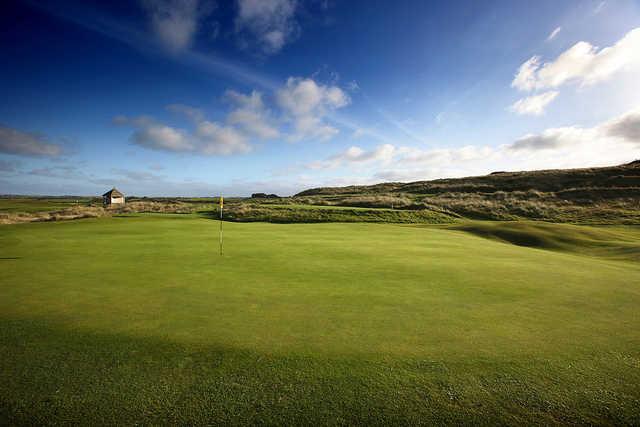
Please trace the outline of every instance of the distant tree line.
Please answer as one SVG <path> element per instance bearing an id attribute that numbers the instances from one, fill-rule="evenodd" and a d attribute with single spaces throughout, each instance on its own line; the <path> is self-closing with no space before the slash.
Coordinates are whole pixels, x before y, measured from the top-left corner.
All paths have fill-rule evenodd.
<path id="1" fill-rule="evenodd" d="M 275 194 L 257 193 L 253 193 L 251 196 L 251 198 L 279 198 L 279 196 Z"/>

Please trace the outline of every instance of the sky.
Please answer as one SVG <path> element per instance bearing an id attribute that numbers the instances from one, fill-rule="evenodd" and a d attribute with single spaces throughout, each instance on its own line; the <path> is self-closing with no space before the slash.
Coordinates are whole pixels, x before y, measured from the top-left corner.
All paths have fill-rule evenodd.
<path id="1" fill-rule="evenodd" d="M 50 1 L 3 1 L 0 23 L 0 194 L 99 195 L 115 186 L 129 196 L 245 196 L 257 191 L 289 196 L 306 188 L 482 175 L 490 172 L 616 165 L 640 159 L 640 0 L 488 1 L 204 0 Z"/>

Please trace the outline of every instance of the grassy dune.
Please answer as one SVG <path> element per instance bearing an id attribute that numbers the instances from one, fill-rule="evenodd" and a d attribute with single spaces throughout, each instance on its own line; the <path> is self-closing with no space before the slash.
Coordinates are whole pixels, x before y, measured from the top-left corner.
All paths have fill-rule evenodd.
<path id="1" fill-rule="evenodd" d="M 640 419 L 640 268 L 637 259 L 640 231 L 630 227 L 605 228 L 523 223 L 475 223 L 435 226 L 375 224 L 225 224 L 226 256 L 217 255 L 217 222 L 190 215 L 131 215 L 121 217 L 1 226 L 0 236 L 0 424 L 83 423 L 268 423 L 369 424 L 373 423 L 634 424 Z"/>

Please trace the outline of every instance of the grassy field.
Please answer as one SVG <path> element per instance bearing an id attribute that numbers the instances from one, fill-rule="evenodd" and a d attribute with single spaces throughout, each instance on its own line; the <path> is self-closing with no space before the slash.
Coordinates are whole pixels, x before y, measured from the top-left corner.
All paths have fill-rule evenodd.
<path id="1" fill-rule="evenodd" d="M 85 197 L 71 198 L 48 198 L 26 197 L 0 197 L 0 213 L 9 213 L 18 212 L 31 213 L 53 211 L 78 206 L 84 206 L 90 203 L 93 200 Z"/>
<path id="2" fill-rule="evenodd" d="M 632 227 L 592 227 L 549 224 L 472 222 L 449 225 L 225 223 L 225 257 L 218 256 L 217 222 L 194 215 L 128 215 L 105 218 L 0 226 L 0 424 L 242 424 L 383 424 L 637 424 L 640 419 L 640 229 Z"/>

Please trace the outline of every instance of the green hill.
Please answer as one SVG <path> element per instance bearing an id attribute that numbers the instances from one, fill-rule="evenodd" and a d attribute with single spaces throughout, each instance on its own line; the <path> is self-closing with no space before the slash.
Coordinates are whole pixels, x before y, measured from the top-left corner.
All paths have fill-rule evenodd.
<path id="1" fill-rule="evenodd" d="M 391 208 L 417 211 L 422 210 L 432 210 L 456 218 L 503 220 L 531 219 L 558 222 L 618 224 L 640 224 L 640 160 L 619 166 L 577 169 L 512 172 L 497 172 L 484 176 L 403 183 L 384 183 L 366 186 L 326 187 L 309 189 L 295 195 L 293 199 L 298 203 L 344 206 Z"/>

